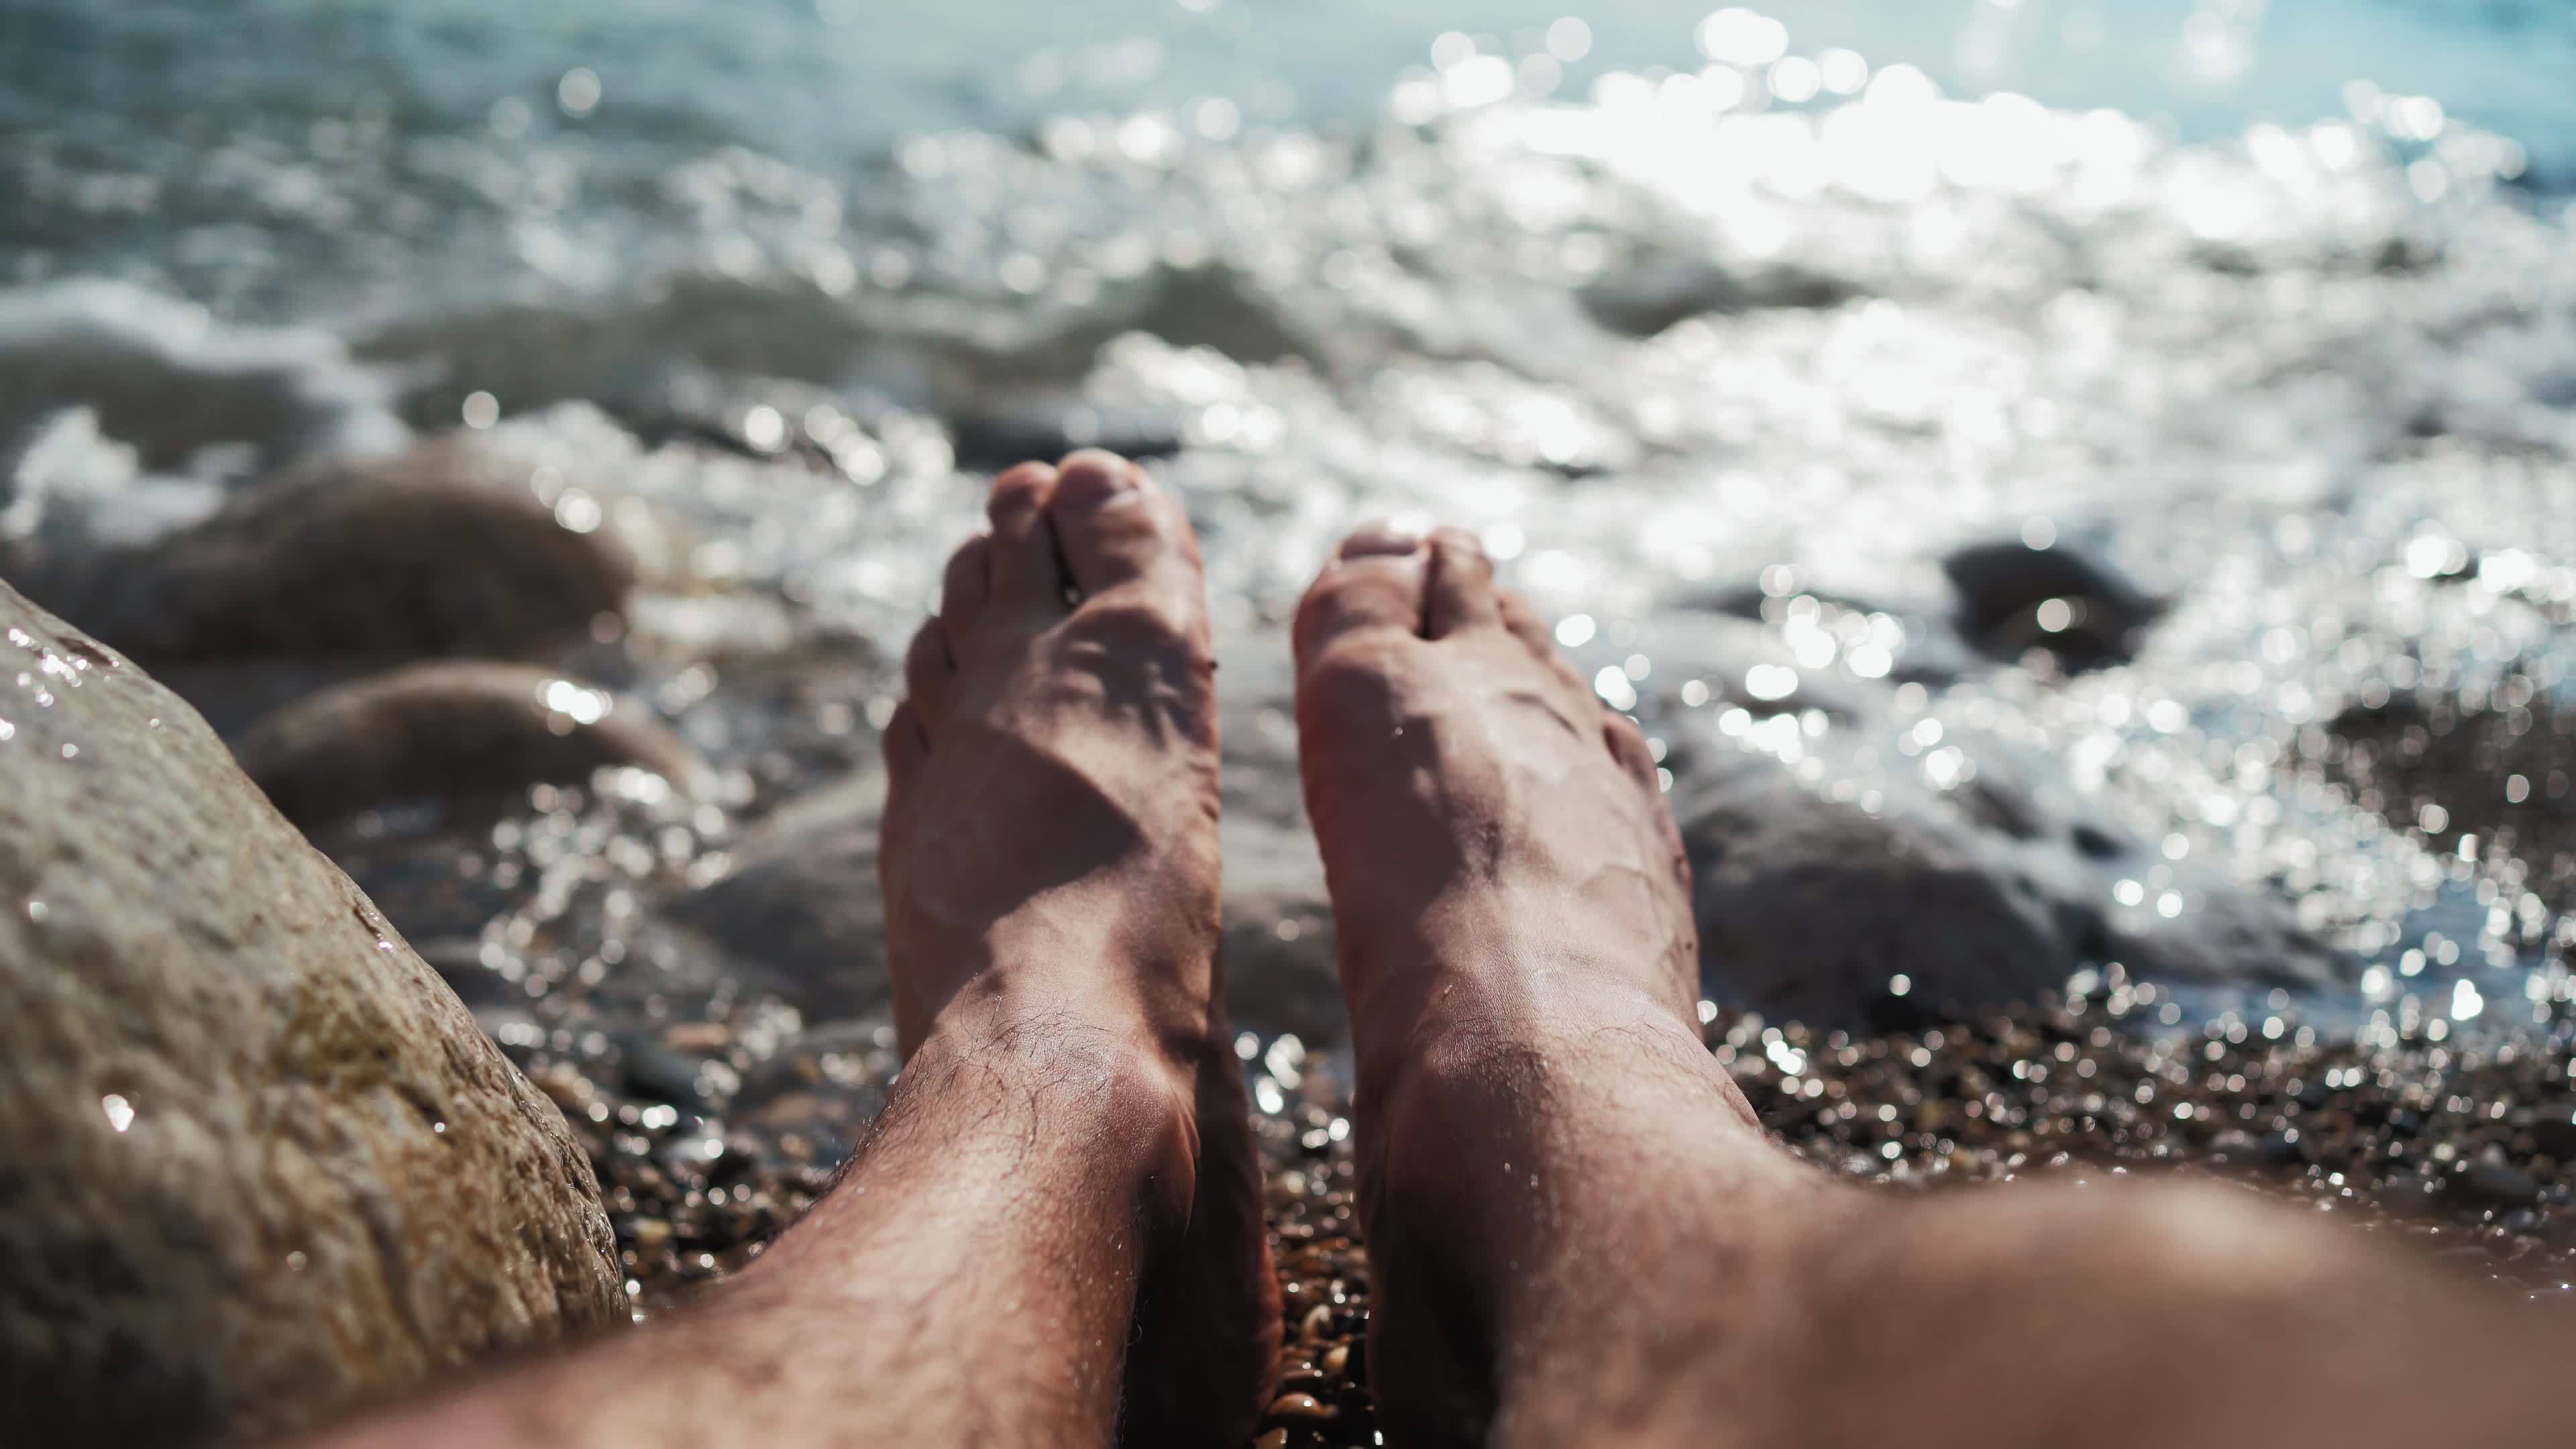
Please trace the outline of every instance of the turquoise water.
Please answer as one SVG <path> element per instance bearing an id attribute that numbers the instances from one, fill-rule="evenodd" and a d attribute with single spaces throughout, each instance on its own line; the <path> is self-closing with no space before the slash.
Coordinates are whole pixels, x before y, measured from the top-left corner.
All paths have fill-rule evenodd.
<path id="1" fill-rule="evenodd" d="M 673 228 L 704 227 L 689 169 L 737 150 L 797 169 L 855 230 L 870 230 L 878 176 L 901 137 L 966 128 L 1019 137 L 1064 114 L 1167 114 L 1191 129 L 1293 128 L 1347 134 L 1373 125 L 1405 79 L 1428 73 L 1437 42 L 1512 62 L 1511 91 L 1580 102 L 1617 72 L 1659 77 L 1708 65 L 1705 4 L 1435 3 L 1259 5 L 1247 0 L 1115 0 L 1075 7 L 968 1 L 923 9 L 861 0 L 758 0 L 726 5 L 588 0 L 533 6 L 491 0 L 175 3 L 10 0 L 0 18 L 0 274 L 23 280 L 106 273 L 145 280 L 244 316 L 414 315 L 502 289 L 595 286 L 655 255 Z M 1954 97 L 2013 91 L 2055 108 L 2114 108 L 2181 142 L 2222 141 L 2260 122 L 2300 125 L 2419 96 L 2526 149 L 2529 180 L 2545 187 L 2576 158 L 2576 18 L 2551 5 L 2385 0 L 1802 0 L 1779 11 L 1789 64 L 1839 50 L 1873 69 L 1913 65 Z M 1768 66 L 1743 66 L 1759 102 Z"/>

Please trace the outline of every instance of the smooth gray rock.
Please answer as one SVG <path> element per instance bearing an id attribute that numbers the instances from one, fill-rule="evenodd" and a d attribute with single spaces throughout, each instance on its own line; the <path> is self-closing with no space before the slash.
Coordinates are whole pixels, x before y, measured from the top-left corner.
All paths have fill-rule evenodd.
<path id="1" fill-rule="evenodd" d="M 582 784 L 601 767 L 635 766 L 657 773 L 686 795 L 704 794 L 710 787 L 709 771 L 693 752 L 640 703 L 546 669 L 487 661 L 448 661 L 410 666 L 320 691 L 262 718 L 237 744 L 241 766 L 290 820 L 307 829 L 371 808 L 422 797 L 453 801 L 510 795 L 540 783 Z"/>
<path id="2" fill-rule="evenodd" d="M 816 1019 L 846 1018 L 886 1008 L 892 1000 L 885 944 L 886 920 L 878 876 L 879 829 L 884 803 L 884 776 L 872 769 L 783 808 L 747 831 L 733 851 L 734 865 L 724 876 L 668 902 L 663 917 L 710 940 L 742 968 Z"/>
<path id="3" fill-rule="evenodd" d="M 663 905 L 662 917 L 713 942 L 737 969 L 768 986 L 817 1021 L 844 1020 L 883 1010 L 891 1003 L 884 904 L 878 884 L 879 831 L 884 801 L 884 777 L 873 769 L 782 809 L 743 835 L 728 873 Z M 1233 1022 L 1267 1031 L 1294 1031 L 1314 1042 L 1338 1040 L 1345 1030 L 1331 922 L 1319 857 L 1303 826 L 1282 824 L 1245 810 L 1224 821 L 1225 877 L 1222 953 Z"/>
<path id="4" fill-rule="evenodd" d="M 490 1353 L 626 1317 L 622 1278 L 590 1168 L 554 1106 L 534 1090 L 357 889 L 275 813 L 190 708 L 120 657 L 0 586 L 0 1071 L 0 1397 L 10 1442 L 142 1445 L 272 1437 L 360 1399 L 392 1393 Z"/>
<path id="5" fill-rule="evenodd" d="M 1906 1014 L 1985 1010 L 2060 990 L 2077 970 L 2118 962 L 2132 979 L 2311 987 L 2334 979 L 2349 963 L 2300 931 L 2282 902 L 2240 889 L 2217 872 L 2166 864 L 2133 847 L 2036 761 L 1960 730 L 1947 739 L 1964 753 L 1975 773 L 1942 790 L 1913 770 L 1855 767 L 1834 738 L 1811 742 L 1827 763 L 1812 785 L 1772 756 L 1719 739 L 1695 745 L 1693 781 L 1675 803 L 1692 864 L 1704 981 L 1715 997 L 1824 1028 L 1864 1025 L 1900 1001 Z M 2170 919 L 2148 902 L 2121 904 L 2118 882 L 2142 879 L 2164 863 L 2187 907 Z M 1882 738 L 1878 759 L 1903 758 Z"/>
<path id="6" fill-rule="evenodd" d="M 2034 648 L 2053 654 L 2067 670 L 2080 670 L 2134 658 L 2144 633 L 2166 607 L 2106 560 L 2063 541 L 2040 548 L 2009 540 L 1974 544 L 1957 549 L 1944 558 L 1943 567 L 1960 596 L 1959 626 L 1966 637 L 1995 658 L 2015 661 Z"/>
<path id="7" fill-rule="evenodd" d="M 1337 1042 L 1347 1035 L 1347 1015 L 1338 975 L 1335 927 L 1317 847 L 1302 821 L 1285 827 L 1244 812 L 1227 815 L 1223 822 L 1224 882 L 1221 954 L 1232 1024 L 1266 1032 L 1294 1032 L 1311 1046 Z"/>

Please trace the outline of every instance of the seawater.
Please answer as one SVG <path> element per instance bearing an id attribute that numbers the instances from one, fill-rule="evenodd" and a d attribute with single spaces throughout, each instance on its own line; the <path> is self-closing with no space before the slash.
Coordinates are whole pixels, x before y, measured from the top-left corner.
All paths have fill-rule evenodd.
<path id="1" fill-rule="evenodd" d="M 1949 791 L 2012 760 L 2143 847 L 2113 896 L 2142 919 L 2188 917 L 2211 882 L 2274 897 L 2351 968 L 2308 1012 L 2361 1032 L 2432 1014 L 2496 1024 L 2563 993 L 2548 864 L 2490 859 L 2423 821 L 2384 820 L 2300 765 L 2303 741 L 2353 702 L 2424 688 L 2481 700 L 2564 696 L 2576 542 L 2576 257 L 2565 185 L 2576 169 L 2576 22 L 2551 5 L 2229 0 L 1841 0 L 1778 7 L 1109 0 L 1089 6 L 618 3 L 9 3 L 0 16 L 0 427 L 44 440 L 48 528 L 78 544 L 148 537 L 300 454 L 382 450 L 457 425 L 582 465 L 656 522 L 664 548 L 631 679 L 727 774 L 740 820 L 865 764 L 946 549 L 973 529 L 979 492 L 956 450 L 965 425 L 1032 416 L 1169 435 L 1167 474 L 1200 519 L 1238 697 L 1230 809 L 1293 823 L 1292 746 L 1276 706 L 1280 619 L 1339 533 L 1384 515 L 1470 526 L 1551 618 L 1605 699 L 1646 719 L 1687 802 L 1711 759 L 1758 750 L 1820 789 Z M 1929 671 L 1864 738 L 1749 702 L 1741 650 L 1712 641 L 1712 600 L 1749 599 L 1768 647 L 1750 701 L 1957 652 L 1942 554 L 1990 539 L 2081 543 L 2169 602 L 2136 661 L 2090 672 L 1979 666 Z M 618 834 L 562 824 L 549 860 L 597 858 Z M 2193 1012 L 2279 1008 L 2221 982 Z M 652 420 L 678 416 L 725 448 L 675 443 Z"/>

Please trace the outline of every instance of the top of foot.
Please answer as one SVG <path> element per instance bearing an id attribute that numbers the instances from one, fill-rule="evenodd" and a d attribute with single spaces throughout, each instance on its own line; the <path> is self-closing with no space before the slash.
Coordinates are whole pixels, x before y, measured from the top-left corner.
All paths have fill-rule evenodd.
<path id="1" fill-rule="evenodd" d="M 1695 1025 L 1698 972 L 1686 863 L 1647 742 L 1629 718 L 1606 710 L 1562 657 L 1527 603 L 1495 585 L 1492 565 L 1470 535 L 1448 529 L 1421 539 L 1379 528 L 1350 537 L 1308 591 L 1296 623 L 1301 771 L 1333 898 L 1365 1087 L 1376 1023 L 1414 1014 L 1404 1003 L 1434 989 L 1512 990 L 1499 976 L 1559 973 L 1634 990 Z"/>
<path id="2" fill-rule="evenodd" d="M 992 531 L 961 546 L 947 567 L 940 611 L 916 634 L 905 664 L 909 696 L 885 729 L 890 782 L 883 857 L 900 1034 L 909 1049 L 951 997 L 966 988 L 1072 994 L 1064 1009 L 1084 1012 L 1112 1000 L 1158 1032 L 1205 1021 L 1210 1003 L 1206 966 L 1218 928 L 1217 757 L 1213 670 L 1197 544 L 1179 504 L 1131 464 L 1103 453 L 1077 453 L 1058 466 L 1022 464 L 994 482 L 988 509 Z M 1101 980 L 1079 966 L 1113 956 L 1141 963 Z"/>
<path id="3" fill-rule="evenodd" d="M 1180 504 L 1136 466 L 1103 452 L 1080 452 L 1053 466 L 1026 463 L 995 480 L 988 509 L 992 531 L 963 545 L 948 564 L 939 612 L 915 637 L 905 664 L 909 696 L 886 727 L 889 791 L 880 855 L 899 1033 L 908 1056 L 934 1031 L 1068 1037 L 1117 1074 L 1139 1073 L 1168 1097 L 1170 1157 L 1153 1174 L 1169 1194 L 1151 1212 L 1120 1418 L 1125 1443 L 1233 1448 L 1247 1437 L 1272 1376 L 1281 1320 L 1262 1219 L 1259 1172 L 1215 954 L 1219 928 L 1218 749 L 1212 659 L 1198 546 Z"/>

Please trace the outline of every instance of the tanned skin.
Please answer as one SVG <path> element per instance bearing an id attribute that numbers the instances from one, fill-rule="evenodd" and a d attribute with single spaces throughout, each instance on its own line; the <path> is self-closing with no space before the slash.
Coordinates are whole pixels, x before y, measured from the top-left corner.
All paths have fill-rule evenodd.
<path id="1" fill-rule="evenodd" d="M 2003 1188 L 1904 1202 L 1846 1185 L 1779 1150 L 1700 1042 L 1689 872 L 1643 736 L 1599 703 L 1466 534 L 1366 531 L 1345 542 L 1306 596 L 1296 626 L 1302 777 L 1335 908 L 1357 1065 L 1357 1163 L 1376 1291 L 1368 1362 L 1390 1445 L 2089 1446 L 2535 1445 L 2567 1437 L 2552 1378 L 2576 1347 L 2567 1317 L 2439 1277 L 2337 1230 L 2220 1187 Z M 905 1072 L 878 1129 L 832 1193 L 749 1269 L 687 1310 L 341 1428 L 318 1442 L 354 1449 L 423 1445 L 553 1446 L 1243 1444 L 1264 1396 L 1279 1331 L 1252 1149 L 1214 958 L 1220 900 L 1213 672 L 1197 548 L 1178 503 L 1125 461 L 1086 453 L 1005 473 L 993 487 L 990 534 L 964 545 L 906 664 L 910 697 L 886 730 L 891 792 L 882 851 Z"/>

